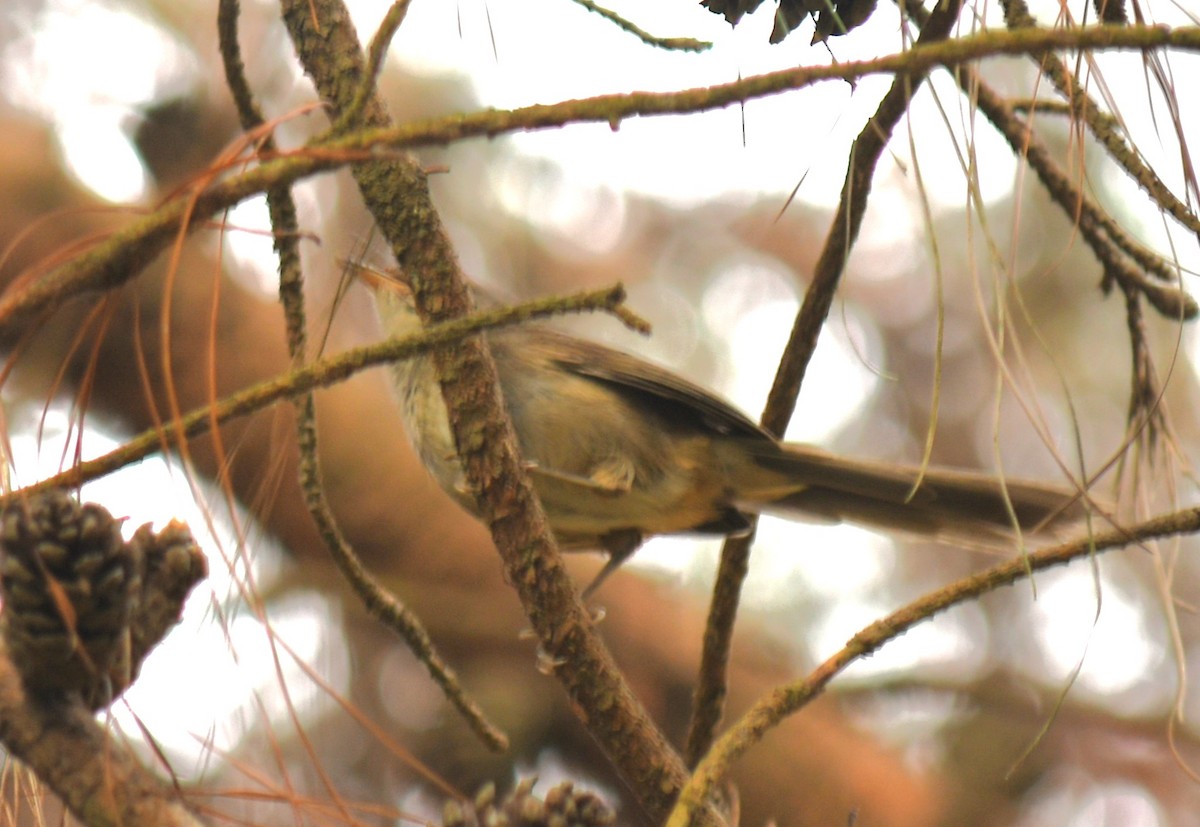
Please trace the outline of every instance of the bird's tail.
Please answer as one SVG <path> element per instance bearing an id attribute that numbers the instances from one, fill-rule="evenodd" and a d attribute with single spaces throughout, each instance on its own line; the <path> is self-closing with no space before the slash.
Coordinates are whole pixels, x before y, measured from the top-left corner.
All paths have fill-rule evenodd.
<path id="1" fill-rule="evenodd" d="M 810 519 L 853 522 L 870 527 L 936 538 L 944 541 L 992 545 L 999 539 L 1011 539 L 1018 531 L 1042 537 L 1059 535 L 1083 521 L 1091 502 L 1080 490 L 1066 486 L 1002 478 L 984 473 L 932 467 L 920 474 L 918 467 L 840 457 L 806 445 L 786 444 L 753 455 L 752 462 L 759 472 L 736 482 L 740 507 L 746 510 Z"/>

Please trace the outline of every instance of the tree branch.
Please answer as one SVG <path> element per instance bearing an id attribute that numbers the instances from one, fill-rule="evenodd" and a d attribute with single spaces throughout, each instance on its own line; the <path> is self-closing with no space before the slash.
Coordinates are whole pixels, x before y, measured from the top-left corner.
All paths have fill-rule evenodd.
<path id="1" fill-rule="evenodd" d="M 178 236 L 202 228 L 213 214 L 270 188 L 359 161 L 386 158 L 389 152 L 420 146 L 443 145 L 471 137 L 491 137 L 512 132 L 555 128 L 574 123 L 608 123 L 616 127 L 625 118 L 709 111 L 831 80 L 852 80 L 874 74 L 920 73 L 938 66 L 952 67 L 991 56 L 1044 52 L 1053 49 L 1147 49 L 1170 48 L 1200 51 L 1200 27 L 1093 26 L 1076 29 L 992 31 L 925 46 L 871 60 L 791 69 L 751 77 L 731 83 L 667 93 L 636 93 L 604 96 L 511 110 L 494 110 L 427 120 L 320 139 L 295 152 L 260 158 L 256 168 L 214 183 L 215 175 L 245 162 L 232 159 L 211 170 L 211 174 L 149 214 L 40 278 L 0 295 L 0 347 L 12 346 L 26 328 L 76 294 L 115 288 L 133 277 Z"/>
<path id="2" fill-rule="evenodd" d="M 115 739 L 80 702 L 40 703 L 26 695 L 18 674 L 7 657 L 6 647 L 0 642 L 0 740 L 14 757 L 26 764 L 88 827 L 127 827 L 131 825 L 154 825 L 158 827 L 200 827 L 201 823 L 180 801 L 178 791 L 145 770 L 123 743 Z"/>
<path id="3" fill-rule="evenodd" d="M 697 769 L 667 823 L 669 827 L 683 827 L 690 823 L 691 814 L 727 772 L 730 765 L 788 716 L 798 711 L 823 691 L 832 679 L 855 661 L 869 655 L 918 624 L 954 606 L 1029 577 L 1033 573 L 1101 552 L 1172 536 L 1200 531 L 1200 509 L 1188 509 L 1151 519 L 1129 528 L 1115 528 L 1025 555 L 1018 555 L 1005 562 L 934 591 L 861 630 L 836 654 L 828 659 L 801 681 L 779 687 L 752 707 L 717 743 Z"/>
<path id="4" fill-rule="evenodd" d="M 834 218 L 814 270 L 814 274 L 783 353 L 761 419 L 763 427 L 780 438 L 792 416 L 803 380 L 865 214 L 875 168 L 898 122 L 907 111 L 913 93 L 926 76 L 925 71 L 899 75 L 851 147 L 849 165 Z M 748 569 L 748 556 L 752 537 L 729 538 L 723 545 L 705 637 L 693 718 L 685 752 L 690 767 L 695 765 L 706 752 L 722 712 L 725 693 L 724 674 L 729 655 L 740 590 Z M 961 11 L 961 0 L 939 4 L 924 25 L 915 49 L 941 41 L 948 37 Z"/>
<path id="5" fill-rule="evenodd" d="M 687 776 L 685 768 L 626 683 L 599 636 L 566 571 L 532 487 L 522 469 L 514 435 L 499 394 L 494 364 L 483 340 L 476 338 L 433 352 L 459 455 L 483 516 L 503 559 L 505 570 L 540 641 L 543 656 L 568 693 L 582 720 L 632 787 L 640 803 L 657 819 L 664 817 Z M 412 279 L 418 309 L 427 323 L 463 315 L 472 306 L 454 253 L 429 196 L 424 174 L 413 160 L 405 158 L 360 164 L 352 168 L 364 198 L 401 269 Z M 284 19 L 301 60 L 336 119 L 352 102 L 364 75 L 361 48 L 346 11 L 338 0 L 283 0 Z M 364 123 L 383 126 L 389 122 L 381 102 L 373 95 L 363 108 Z"/>

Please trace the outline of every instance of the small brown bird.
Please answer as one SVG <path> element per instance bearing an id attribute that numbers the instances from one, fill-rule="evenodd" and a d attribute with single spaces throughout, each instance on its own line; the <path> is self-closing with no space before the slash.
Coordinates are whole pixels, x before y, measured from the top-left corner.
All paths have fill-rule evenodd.
<path id="1" fill-rule="evenodd" d="M 601 578 L 628 557 L 648 536 L 664 534 L 736 535 L 749 529 L 747 514 L 767 513 L 794 519 L 841 521 L 972 545 L 1012 543 L 1016 530 L 1039 532 L 1078 520 L 1083 510 L 1077 490 L 1057 485 L 1010 480 L 970 471 L 916 467 L 843 457 L 808 445 L 780 442 L 724 400 L 669 371 L 622 352 L 532 323 L 487 332 L 503 393 L 529 473 L 559 544 L 564 548 L 606 550 L 612 557 Z M 432 359 L 425 354 L 393 365 L 391 371 L 408 433 L 422 460 L 439 484 L 470 512 L 477 505 L 464 480 Z M 359 267 L 359 277 L 373 289 L 383 327 L 394 336 L 422 330 L 409 287 L 397 276 Z"/>

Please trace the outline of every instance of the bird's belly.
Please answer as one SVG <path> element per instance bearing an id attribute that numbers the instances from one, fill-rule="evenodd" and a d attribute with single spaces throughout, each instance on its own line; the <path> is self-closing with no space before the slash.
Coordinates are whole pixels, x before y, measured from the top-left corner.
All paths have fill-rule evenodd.
<path id="1" fill-rule="evenodd" d="M 598 548 L 606 535 L 634 530 L 643 536 L 686 533 L 720 522 L 728 508 L 719 505 L 723 498 L 715 486 L 710 490 L 701 490 L 686 481 L 664 481 L 650 489 L 636 486 L 625 492 L 590 492 L 553 480 L 535 476 L 535 487 L 559 544 L 568 548 Z"/>
<path id="2" fill-rule="evenodd" d="M 665 456 L 644 452 L 635 456 L 621 448 L 585 460 L 579 468 L 563 471 L 579 460 L 577 454 L 558 455 L 551 445 L 538 444 L 537 434 L 524 434 L 523 447 L 533 453 L 524 459 L 531 464 L 531 477 L 557 540 L 564 548 L 601 548 L 604 538 L 615 533 L 635 532 L 642 536 L 693 532 L 724 533 L 732 508 L 725 478 L 718 476 L 704 441 L 677 440 L 666 446 Z M 416 359 L 394 365 L 398 386 L 408 390 L 400 400 L 407 430 L 426 468 L 446 492 L 472 513 L 478 514 L 478 506 L 467 486 L 460 459 L 456 452 L 445 406 L 428 359 Z M 612 468 L 632 467 L 627 488 L 619 485 L 620 474 L 608 473 Z M 409 372 L 427 373 L 416 382 Z"/>

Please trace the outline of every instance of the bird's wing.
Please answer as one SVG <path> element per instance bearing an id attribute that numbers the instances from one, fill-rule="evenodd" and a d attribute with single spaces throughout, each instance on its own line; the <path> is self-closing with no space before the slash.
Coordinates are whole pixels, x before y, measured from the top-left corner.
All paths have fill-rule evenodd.
<path id="1" fill-rule="evenodd" d="M 698 425 L 724 435 L 772 439 L 758 424 L 717 395 L 657 365 L 626 353 L 598 344 L 579 340 L 547 328 L 532 325 L 522 328 L 523 346 L 541 351 L 547 359 L 576 374 L 638 395 L 657 403 L 660 412 L 683 425 L 681 418 L 691 418 Z"/>

